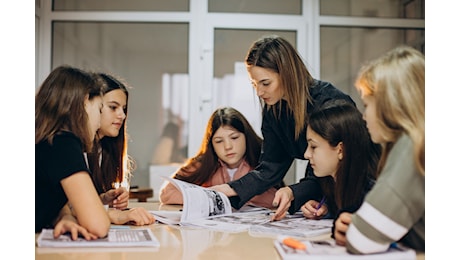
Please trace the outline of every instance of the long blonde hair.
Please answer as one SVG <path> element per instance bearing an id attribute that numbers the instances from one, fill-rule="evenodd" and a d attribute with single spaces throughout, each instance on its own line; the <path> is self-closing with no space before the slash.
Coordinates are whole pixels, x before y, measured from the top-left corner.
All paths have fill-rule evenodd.
<path id="1" fill-rule="evenodd" d="M 384 139 L 383 150 L 378 172 L 380 172 L 392 147 L 398 138 L 404 133 L 408 135 L 412 141 L 413 145 L 416 167 L 422 175 L 425 175 L 425 59 L 423 54 L 414 48 L 407 46 L 400 46 L 390 51 L 362 68 L 355 83 L 356 88 L 364 95 L 374 96 L 376 103 L 376 112 L 378 120 L 378 124 Z"/>

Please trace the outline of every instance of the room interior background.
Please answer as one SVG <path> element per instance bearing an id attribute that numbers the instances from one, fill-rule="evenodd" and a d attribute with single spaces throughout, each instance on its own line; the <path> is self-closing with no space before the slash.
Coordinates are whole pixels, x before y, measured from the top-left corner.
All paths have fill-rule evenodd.
<path id="1" fill-rule="evenodd" d="M 425 0 L 174 0 L 162 1 L 140 0 L 35 0 L 36 90 L 52 69 L 64 63 L 90 70 L 105 70 L 122 77 L 131 85 L 129 101 L 128 132 L 130 137 L 128 153 L 136 160 L 137 165 L 131 185 L 150 186 L 156 191 L 153 200 L 157 200 L 161 174 L 170 175 L 180 164 L 182 158 L 194 155 L 199 147 L 208 118 L 218 106 L 232 105 L 246 115 L 256 131 L 260 134 L 260 105 L 250 83 L 243 63 L 246 52 L 253 41 L 266 34 L 276 34 L 286 38 L 298 49 L 313 77 L 331 82 L 350 95 L 362 110 L 362 104 L 353 84 L 357 73 L 363 62 L 376 57 L 388 50 L 402 44 L 410 45 L 424 52 L 425 48 Z M 174 126 L 175 140 L 178 149 L 164 158 L 160 156 L 168 153 L 167 149 L 158 148 L 165 126 Z M 303 177 L 306 161 L 295 160 L 285 180 L 288 185 Z"/>

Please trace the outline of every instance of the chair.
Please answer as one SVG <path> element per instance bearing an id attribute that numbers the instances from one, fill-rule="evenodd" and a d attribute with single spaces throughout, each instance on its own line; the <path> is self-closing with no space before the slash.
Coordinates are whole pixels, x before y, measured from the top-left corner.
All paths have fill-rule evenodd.
<path id="1" fill-rule="evenodd" d="M 153 197 L 153 189 L 151 188 L 140 188 L 136 186 L 135 187 L 131 187 L 129 193 L 129 198 L 132 199 L 137 199 L 139 203 L 140 202 L 147 202 L 147 199 Z"/>

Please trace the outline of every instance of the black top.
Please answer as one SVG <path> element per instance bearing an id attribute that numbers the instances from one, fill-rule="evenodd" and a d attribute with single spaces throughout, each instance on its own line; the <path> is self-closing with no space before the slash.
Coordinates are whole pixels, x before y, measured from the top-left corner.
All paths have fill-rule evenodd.
<path id="1" fill-rule="evenodd" d="M 73 174 L 82 171 L 89 172 L 83 153 L 81 140 L 72 133 L 68 132 L 61 132 L 54 137 L 52 146 L 46 141 L 42 141 L 35 145 L 35 233 L 39 232 L 44 228 L 51 228 L 54 221 L 65 204 L 68 200 L 61 185 L 60 181 Z"/>
<path id="2" fill-rule="evenodd" d="M 253 170 L 241 178 L 228 183 L 236 192 L 239 195 L 230 198 L 233 207 L 239 209 L 254 196 L 260 194 L 281 182 L 285 176 L 294 159 L 300 159 L 305 160 L 304 154 L 307 147 L 306 136 L 306 124 L 301 132 L 298 139 L 295 141 L 295 122 L 291 111 L 288 111 L 286 100 L 282 100 L 274 106 L 281 106 L 281 112 L 278 114 L 277 107 L 273 107 L 278 115 L 278 119 L 274 115 L 273 111 L 265 106 L 263 110 L 262 132 L 263 136 L 263 141 L 261 154 L 258 166 Z M 307 166 L 306 172 L 304 178 L 298 183 L 290 186 L 293 191 L 295 201 L 291 203 L 290 214 L 296 211 L 309 199 L 316 199 L 321 198 L 321 189 L 314 175 L 311 167 Z M 355 105 L 354 101 L 346 94 L 334 87 L 331 83 L 317 80 L 315 80 L 314 84 L 309 88 L 312 99 L 312 103 L 308 103 L 306 108 L 308 114 L 329 100 L 336 99 L 343 99 Z"/>

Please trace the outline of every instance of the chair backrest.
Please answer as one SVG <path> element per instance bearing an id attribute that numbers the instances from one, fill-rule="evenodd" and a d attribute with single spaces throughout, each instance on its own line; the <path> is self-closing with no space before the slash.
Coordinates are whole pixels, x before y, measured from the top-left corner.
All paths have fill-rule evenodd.
<path id="1" fill-rule="evenodd" d="M 164 176 L 171 177 L 173 173 L 177 171 L 181 166 L 181 164 L 176 163 L 172 163 L 170 164 L 154 165 L 150 165 L 149 170 L 149 176 L 150 186 L 153 190 L 154 192 L 153 201 L 159 201 L 159 192 L 162 185 L 164 181 L 160 176 Z"/>

